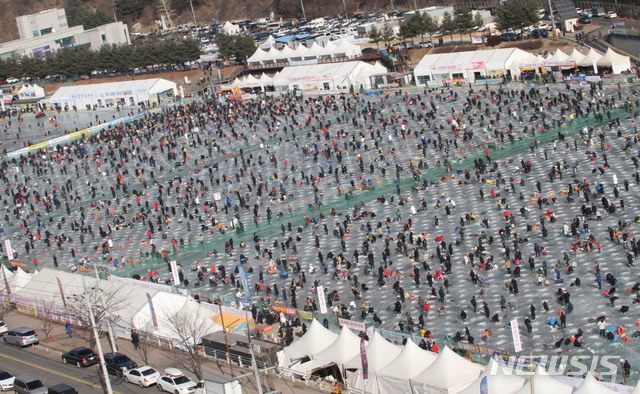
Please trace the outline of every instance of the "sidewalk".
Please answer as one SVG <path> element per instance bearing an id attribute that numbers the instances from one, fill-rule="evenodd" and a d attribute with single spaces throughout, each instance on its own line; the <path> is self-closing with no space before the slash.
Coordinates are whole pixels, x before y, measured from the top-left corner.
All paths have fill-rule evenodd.
<path id="1" fill-rule="evenodd" d="M 44 352 L 52 358 L 59 360 L 62 353 L 76 347 L 89 346 L 89 342 L 84 338 L 89 338 L 90 331 L 74 328 L 72 338 L 68 337 L 62 324 L 52 323 L 51 339 L 47 339 L 43 331 L 43 321 L 35 317 L 13 311 L 4 315 L 4 321 L 9 329 L 23 326 L 35 329 L 40 339 L 40 344 L 33 349 L 37 352 Z M 196 382 L 195 376 L 191 373 L 180 367 L 177 361 L 182 352 L 178 350 L 165 349 L 150 345 L 147 349 L 148 364 L 161 372 L 167 367 L 177 367 Z M 261 373 L 262 386 L 272 391 L 295 394 L 301 393 L 310 394 L 322 392 L 313 388 L 305 386 L 303 382 L 295 383 L 286 380 L 277 375 Z M 139 365 L 144 365 L 142 350 L 135 350 L 129 339 L 117 338 L 116 343 L 119 352 L 128 356 Z M 203 363 L 203 374 L 205 379 L 214 376 L 228 375 L 230 371 L 229 366 L 212 360 Z M 255 380 L 252 374 L 241 379 L 244 393 L 257 393 Z M 235 376 L 249 374 L 251 370 L 234 365 L 233 370 Z M 103 351 L 107 353 L 112 351 L 108 337 L 104 336 L 101 340 Z"/>

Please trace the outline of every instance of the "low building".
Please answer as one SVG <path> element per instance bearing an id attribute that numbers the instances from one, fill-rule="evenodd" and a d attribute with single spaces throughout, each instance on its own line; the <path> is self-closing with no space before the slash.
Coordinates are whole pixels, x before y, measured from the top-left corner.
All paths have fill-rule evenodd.
<path id="1" fill-rule="evenodd" d="M 81 26 L 75 26 L 69 27 L 67 21 L 64 9 L 52 9 L 35 14 L 16 17 L 20 39 L 7 42 L 0 44 L 0 58 L 5 58 L 13 56 L 30 56 L 36 58 L 42 58 L 62 48 L 87 48 L 98 50 L 104 45 L 126 44 L 130 46 L 131 42 L 127 25 L 121 22 L 115 22 L 102 25 L 92 29 L 86 30 Z"/>

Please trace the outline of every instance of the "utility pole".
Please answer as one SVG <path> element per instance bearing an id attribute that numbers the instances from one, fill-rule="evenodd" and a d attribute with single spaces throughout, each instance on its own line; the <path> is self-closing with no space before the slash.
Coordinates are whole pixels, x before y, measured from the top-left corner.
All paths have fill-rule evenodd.
<path id="1" fill-rule="evenodd" d="M 87 297 L 86 301 L 89 312 L 89 316 L 94 337 L 96 341 L 96 345 L 98 352 L 101 367 L 105 382 L 106 390 L 107 394 L 113 394 L 113 393 L 109 376 L 104 359 L 104 355 L 98 332 L 96 325 L 95 319 L 90 301 Z"/>
<path id="2" fill-rule="evenodd" d="M 252 343 L 251 342 L 250 327 L 248 313 L 248 304 L 245 307 L 245 316 L 247 323 L 247 335 L 251 357 L 252 367 L 256 381 L 257 389 L 259 394 L 263 394 L 259 372 L 254 352 Z"/>
<path id="3" fill-rule="evenodd" d="M 548 0 L 548 2 L 550 17 L 552 28 L 552 37 L 553 39 L 557 39 L 557 35 L 554 17 L 553 13 L 553 9 L 552 5 L 551 0 Z"/>
<path id="4" fill-rule="evenodd" d="M 303 2 L 303 0 L 300 0 L 300 3 L 303 15 L 304 20 L 307 21 L 305 10 Z"/>
<path id="5" fill-rule="evenodd" d="M 348 19 L 348 14 L 345 0 L 341 0 L 343 1 L 343 3 L 345 14 L 345 18 Z"/>
<path id="6" fill-rule="evenodd" d="M 221 298 L 218 298 L 217 303 L 219 307 L 221 321 L 222 325 L 222 329 L 224 336 L 226 348 L 227 358 L 230 368 L 230 372 L 233 377 L 234 374 L 233 369 L 233 365 L 232 361 L 230 357 L 229 346 L 227 335 L 226 327 L 225 326 L 224 319 L 221 302 Z"/>
<path id="7" fill-rule="evenodd" d="M 98 266 L 94 262 L 93 269 L 95 273 L 96 281 L 96 290 L 100 293 L 102 305 L 103 308 L 106 308 L 106 305 L 104 297 L 104 292 L 99 288 L 100 279 L 98 271 Z M 114 353 L 118 351 L 111 323 L 109 319 L 105 319 L 107 320 L 107 329 L 109 337 L 110 343 L 111 348 Z"/>
<path id="8" fill-rule="evenodd" d="M 194 0 L 190 0 L 190 5 L 193 16 L 194 24 L 194 26 L 197 26 L 196 15 L 194 10 L 193 1 Z"/>

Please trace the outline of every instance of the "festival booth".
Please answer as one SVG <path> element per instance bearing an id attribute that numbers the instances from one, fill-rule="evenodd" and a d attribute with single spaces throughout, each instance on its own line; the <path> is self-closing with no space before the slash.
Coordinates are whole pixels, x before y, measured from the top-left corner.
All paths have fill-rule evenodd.
<path id="1" fill-rule="evenodd" d="M 314 41 L 310 48 L 301 43 L 294 48 L 288 45 L 284 45 L 281 50 L 278 50 L 275 45 L 263 46 L 258 47 L 254 53 L 247 60 L 247 64 L 250 69 L 286 66 L 304 65 L 335 62 L 351 60 L 359 57 L 362 53 L 360 46 L 354 44 L 346 40 L 339 41 L 328 41 L 324 47 Z"/>
<path id="2" fill-rule="evenodd" d="M 393 361 L 377 372 L 377 382 L 381 393 L 408 393 L 412 392 L 410 380 L 417 376 L 437 360 L 437 354 L 422 349 L 412 341 L 408 340 L 402 351 Z"/>
<path id="3" fill-rule="evenodd" d="M 485 379 L 486 391 L 487 394 L 514 394 L 524 385 L 525 379 L 516 375 L 506 375 L 501 366 L 492 358 L 491 358 L 481 374 L 473 383 L 459 393 L 462 394 L 477 394 L 481 392 L 481 388 L 483 385 L 483 379 Z"/>
<path id="4" fill-rule="evenodd" d="M 520 75 L 520 64 L 534 62 L 531 54 L 516 48 L 507 48 L 478 51 L 467 51 L 454 53 L 436 54 L 426 54 L 414 69 L 415 78 L 417 85 L 426 85 L 439 86 L 444 84 L 471 83 L 486 79 L 499 78 L 508 75 Z"/>
<path id="5" fill-rule="evenodd" d="M 457 354 L 447 346 L 444 346 L 442 350 L 438 355 L 436 360 L 424 371 L 412 379 L 413 394 L 450 393 L 457 393 L 473 383 L 483 371 L 482 366 L 465 359 Z"/>
<path id="6" fill-rule="evenodd" d="M 333 363 L 339 367 L 344 381 L 344 364 L 360 354 L 361 338 L 355 334 L 347 327 L 343 326 L 339 335 L 333 343 L 325 349 L 314 356 L 314 361 L 327 361 Z"/>
<path id="7" fill-rule="evenodd" d="M 624 72 L 630 71 L 631 67 L 630 57 L 622 55 L 614 51 L 610 48 L 608 48 L 604 55 L 597 62 L 597 67 L 606 67 L 611 68 L 613 74 L 620 74 Z"/>
<path id="8" fill-rule="evenodd" d="M 280 365 L 291 367 L 292 362 L 306 358 L 312 358 L 317 354 L 323 351 L 328 347 L 337 339 L 338 335 L 324 327 L 321 323 L 314 319 L 312 321 L 308 330 L 301 338 L 294 342 L 289 346 L 283 349 L 283 357 L 281 359 Z"/>
<path id="9" fill-rule="evenodd" d="M 11 294 L 15 292 L 18 292 L 26 286 L 32 279 L 33 275 L 26 272 L 19 267 L 18 267 L 14 273 L 3 265 L 2 264 L 2 278 L 0 278 L 0 292 L 4 294 Z"/>
<path id="10" fill-rule="evenodd" d="M 542 368 L 537 368 L 535 374 L 529 378 L 533 381 L 533 389 L 531 386 L 531 381 L 527 381 L 523 387 L 516 394 L 546 394 L 550 393 L 557 394 L 571 394 L 573 390 L 573 387 L 557 380 L 542 370 Z"/>
<path id="11" fill-rule="evenodd" d="M 596 49 L 591 48 L 584 57 L 577 62 L 577 66 L 580 67 L 592 67 L 594 68 L 594 72 L 597 73 L 597 63 L 602 57 L 602 55 L 595 50 Z"/>
<path id="12" fill-rule="evenodd" d="M 354 61 L 350 62 L 330 63 L 323 64 L 285 67 L 282 71 L 275 75 L 273 79 L 273 83 L 276 90 L 283 92 L 287 91 L 296 93 L 301 92 L 305 94 L 338 94 L 350 92 L 350 90 L 357 91 L 369 89 L 371 85 L 370 76 L 386 72 L 386 68 L 378 63 L 373 65 L 360 61 Z"/>
<path id="13" fill-rule="evenodd" d="M 35 84 L 28 84 L 23 86 L 17 91 L 18 100 L 23 101 L 36 101 L 41 99 L 45 97 L 45 93 L 43 88 Z"/>
<path id="14" fill-rule="evenodd" d="M 613 394 L 617 392 L 608 388 L 604 385 L 596 380 L 589 371 L 582 383 L 572 394 Z"/>
<path id="15" fill-rule="evenodd" d="M 345 383 L 350 388 L 367 392 L 372 394 L 381 393 L 380 389 L 377 383 L 377 371 L 383 368 L 396 358 L 401 352 L 403 347 L 393 344 L 382 337 L 378 332 L 374 332 L 373 337 L 366 347 L 366 355 L 368 371 L 367 381 L 364 378 L 362 368 L 362 356 L 358 354 L 350 360 L 343 364 L 344 370 L 355 369 L 356 371 L 350 374 Z"/>
<path id="16" fill-rule="evenodd" d="M 176 83 L 165 79 L 157 78 L 150 79 L 92 84 L 87 84 L 67 86 L 60 87 L 49 99 L 42 100 L 42 102 L 55 105 L 81 108 L 90 107 L 107 107 L 119 105 L 122 106 L 133 106 L 139 103 L 144 103 L 148 106 L 158 103 L 164 99 L 176 95 L 178 91 Z"/>

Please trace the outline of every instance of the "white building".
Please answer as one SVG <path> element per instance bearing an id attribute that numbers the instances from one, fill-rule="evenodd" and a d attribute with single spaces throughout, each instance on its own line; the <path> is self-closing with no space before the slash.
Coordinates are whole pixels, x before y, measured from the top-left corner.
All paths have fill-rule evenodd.
<path id="1" fill-rule="evenodd" d="M 59 49 L 68 47 L 98 49 L 107 44 L 131 44 L 129 33 L 127 25 L 121 22 L 115 22 L 99 26 L 93 29 L 86 30 L 81 26 L 75 26 L 69 27 L 64 9 L 52 9 L 35 14 L 16 17 L 20 39 L 7 42 L 0 44 L 0 57 L 9 57 L 13 55 L 26 56 L 41 58 Z"/>
<path id="2" fill-rule="evenodd" d="M 301 92 L 305 94 L 330 94 L 347 93 L 352 89 L 357 92 L 363 89 L 369 89 L 371 85 L 370 77 L 373 75 L 387 72 L 387 69 L 379 63 L 373 65 L 360 61 L 321 64 L 285 67 L 282 71 L 275 75 L 273 79 L 273 84 L 276 89 L 280 91 Z"/>
<path id="3" fill-rule="evenodd" d="M 152 106 L 169 97 L 175 96 L 178 92 L 176 83 L 164 79 L 157 78 L 150 79 L 94 84 L 86 84 L 60 87 L 50 98 L 42 101 L 52 105 L 65 106 L 83 108 L 90 106 L 105 107 L 118 105 L 123 106 L 131 106 L 143 103 L 148 106 Z"/>
<path id="4" fill-rule="evenodd" d="M 426 14 L 431 16 L 437 23 L 440 23 L 445 13 L 449 13 L 453 18 L 454 14 L 454 6 L 432 6 L 425 8 L 421 9 L 407 12 L 402 15 L 404 19 L 408 19 L 412 17 L 417 11 L 422 15 Z"/>

